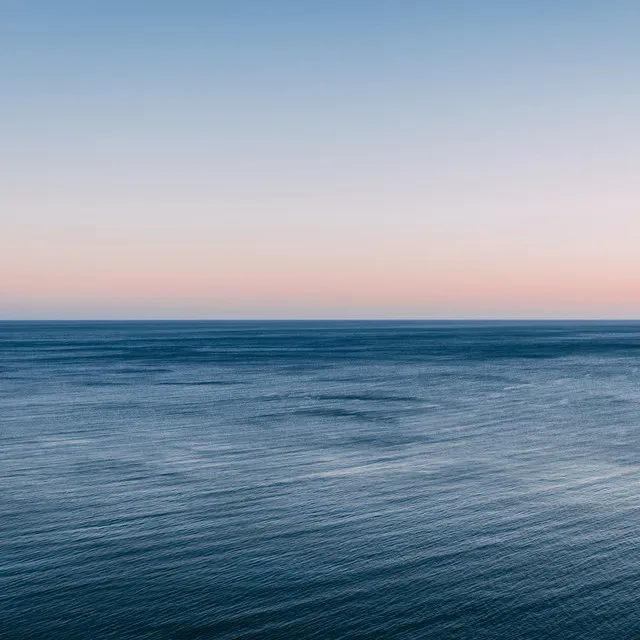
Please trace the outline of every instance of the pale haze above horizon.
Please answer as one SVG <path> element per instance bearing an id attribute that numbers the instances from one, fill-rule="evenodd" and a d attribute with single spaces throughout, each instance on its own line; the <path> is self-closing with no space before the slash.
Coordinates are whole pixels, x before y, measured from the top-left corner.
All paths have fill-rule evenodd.
<path id="1" fill-rule="evenodd" d="M 640 3 L 617 1 L 352 0 L 312 2 L 266 0 L 174 1 L 0 1 L 0 319 L 101 318 L 640 318 Z"/>

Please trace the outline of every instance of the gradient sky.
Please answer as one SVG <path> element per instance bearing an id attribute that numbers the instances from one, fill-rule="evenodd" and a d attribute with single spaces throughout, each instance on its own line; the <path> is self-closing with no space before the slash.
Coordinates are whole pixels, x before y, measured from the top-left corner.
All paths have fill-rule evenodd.
<path id="1" fill-rule="evenodd" d="M 404 317 L 409 318 L 640 317 L 640 2 L 543 0 L 528 2 L 480 0 L 289 0 L 101 0 L 0 1 L 0 318 L 133 318 Z"/>

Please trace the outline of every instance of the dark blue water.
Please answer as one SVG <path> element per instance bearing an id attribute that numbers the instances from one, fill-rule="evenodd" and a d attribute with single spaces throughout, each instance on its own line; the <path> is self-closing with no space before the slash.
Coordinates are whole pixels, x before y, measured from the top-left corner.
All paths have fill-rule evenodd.
<path id="1" fill-rule="evenodd" d="M 289 638 L 615 639 L 640 637 L 640 324 L 608 323 L 1 323 L 0 330 L 0 635 L 4 638 L 124 639 Z"/>

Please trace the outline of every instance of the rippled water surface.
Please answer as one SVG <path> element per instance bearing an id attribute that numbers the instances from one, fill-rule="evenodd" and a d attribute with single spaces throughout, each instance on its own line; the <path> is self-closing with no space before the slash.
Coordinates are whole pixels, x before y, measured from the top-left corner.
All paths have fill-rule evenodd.
<path id="1" fill-rule="evenodd" d="M 0 323 L 0 637 L 5 638 L 121 639 L 342 638 L 516 639 L 521 638 L 632 638 L 640 635 L 640 323 L 480 323 L 306 322 L 176 323 Z"/>

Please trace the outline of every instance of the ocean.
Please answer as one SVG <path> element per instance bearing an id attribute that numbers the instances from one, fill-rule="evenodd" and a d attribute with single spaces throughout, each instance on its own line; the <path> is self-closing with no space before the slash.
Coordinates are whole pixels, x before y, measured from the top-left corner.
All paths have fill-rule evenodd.
<path id="1" fill-rule="evenodd" d="M 0 322 L 0 636 L 4 639 L 356 639 L 614 639 L 640 637 L 640 322 L 251 322 Z"/>

